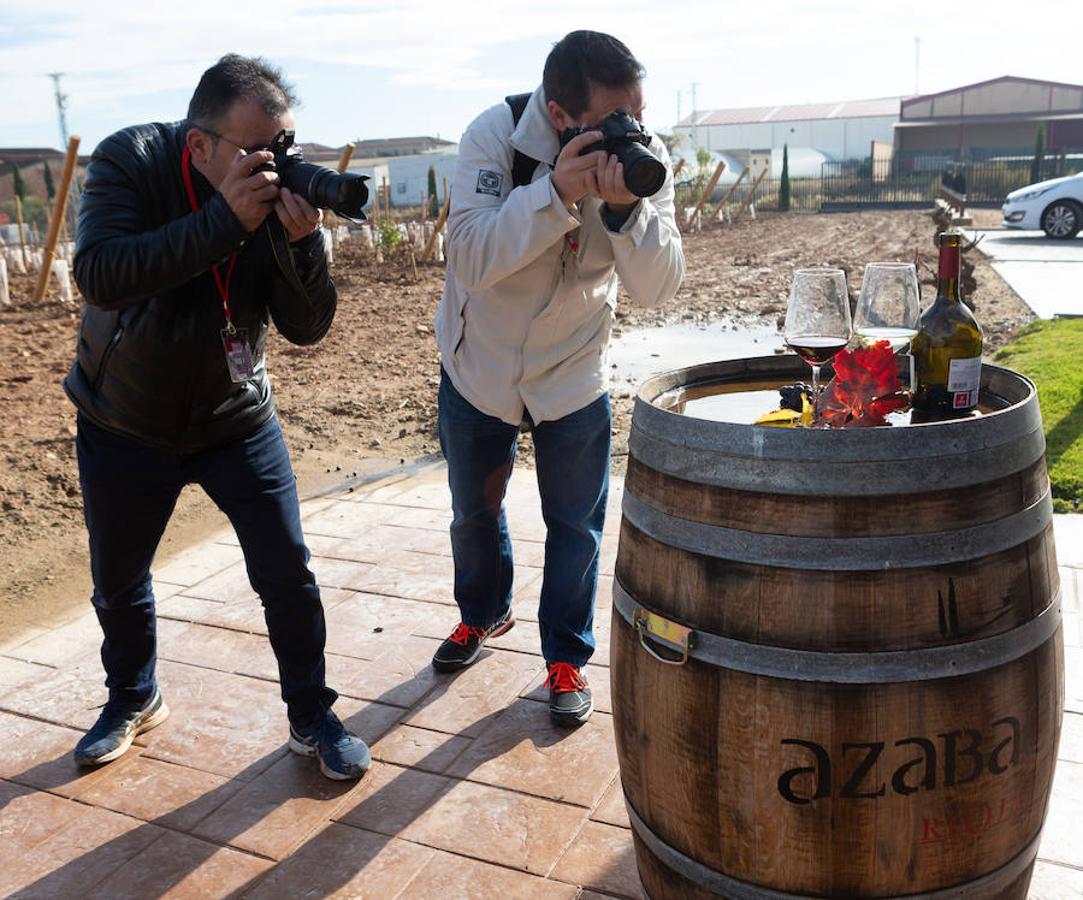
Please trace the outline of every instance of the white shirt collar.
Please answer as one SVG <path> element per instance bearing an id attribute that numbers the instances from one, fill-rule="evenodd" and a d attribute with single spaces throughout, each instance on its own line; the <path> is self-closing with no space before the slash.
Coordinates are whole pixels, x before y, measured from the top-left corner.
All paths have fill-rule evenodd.
<path id="1" fill-rule="evenodd" d="M 510 139 L 510 143 L 513 147 L 532 159 L 552 165 L 561 149 L 558 135 L 550 119 L 543 87 L 539 86 L 532 94 L 523 114 Z"/>

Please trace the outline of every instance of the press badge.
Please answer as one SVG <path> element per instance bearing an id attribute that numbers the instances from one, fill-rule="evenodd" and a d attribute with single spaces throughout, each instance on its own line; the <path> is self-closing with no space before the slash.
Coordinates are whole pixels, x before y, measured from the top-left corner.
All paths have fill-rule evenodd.
<path id="1" fill-rule="evenodd" d="M 229 329 L 222 329 L 221 336 L 231 379 L 233 383 L 242 383 L 254 377 L 254 364 L 252 354 L 247 341 L 247 329 L 236 329 L 231 333 Z"/>

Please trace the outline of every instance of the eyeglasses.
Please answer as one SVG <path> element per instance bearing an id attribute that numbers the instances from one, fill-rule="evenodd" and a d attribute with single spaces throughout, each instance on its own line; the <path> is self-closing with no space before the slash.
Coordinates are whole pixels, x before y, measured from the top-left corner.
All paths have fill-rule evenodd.
<path id="1" fill-rule="evenodd" d="M 220 133 L 203 125 L 195 124 L 195 127 L 209 135 L 216 140 L 221 140 L 240 150 L 246 155 L 265 150 L 271 150 L 270 145 L 265 145 L 250 147 L 244 147 L 231 140 Z M 277 139 L 279 135 L 276 135 L 272 142 Z"/>

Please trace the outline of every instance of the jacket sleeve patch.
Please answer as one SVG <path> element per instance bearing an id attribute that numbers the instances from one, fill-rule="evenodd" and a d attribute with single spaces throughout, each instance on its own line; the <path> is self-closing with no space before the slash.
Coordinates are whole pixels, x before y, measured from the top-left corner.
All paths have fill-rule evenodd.
<path id="1" fill-rule="evenodd" d="M 478 175 L 476 193 L 483 194 L 488 194 L 497 197 L 501 196 L 502 190 L 503 174 L 492 170 L 481 169 Z"/>

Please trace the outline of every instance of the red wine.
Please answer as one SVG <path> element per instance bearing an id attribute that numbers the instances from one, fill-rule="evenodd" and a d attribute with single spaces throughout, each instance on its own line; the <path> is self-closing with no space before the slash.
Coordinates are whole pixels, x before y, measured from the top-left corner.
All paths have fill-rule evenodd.
<path id="1" fill-rule="evenodd" d="M 821 335 L 809 334 L 811 335 L 799 335 L 786 338 L 785 344 L 795 351 L 811 364 L 820 365 L 830 360 L 847 345 L 848 340 L 837 336 Z"/>

